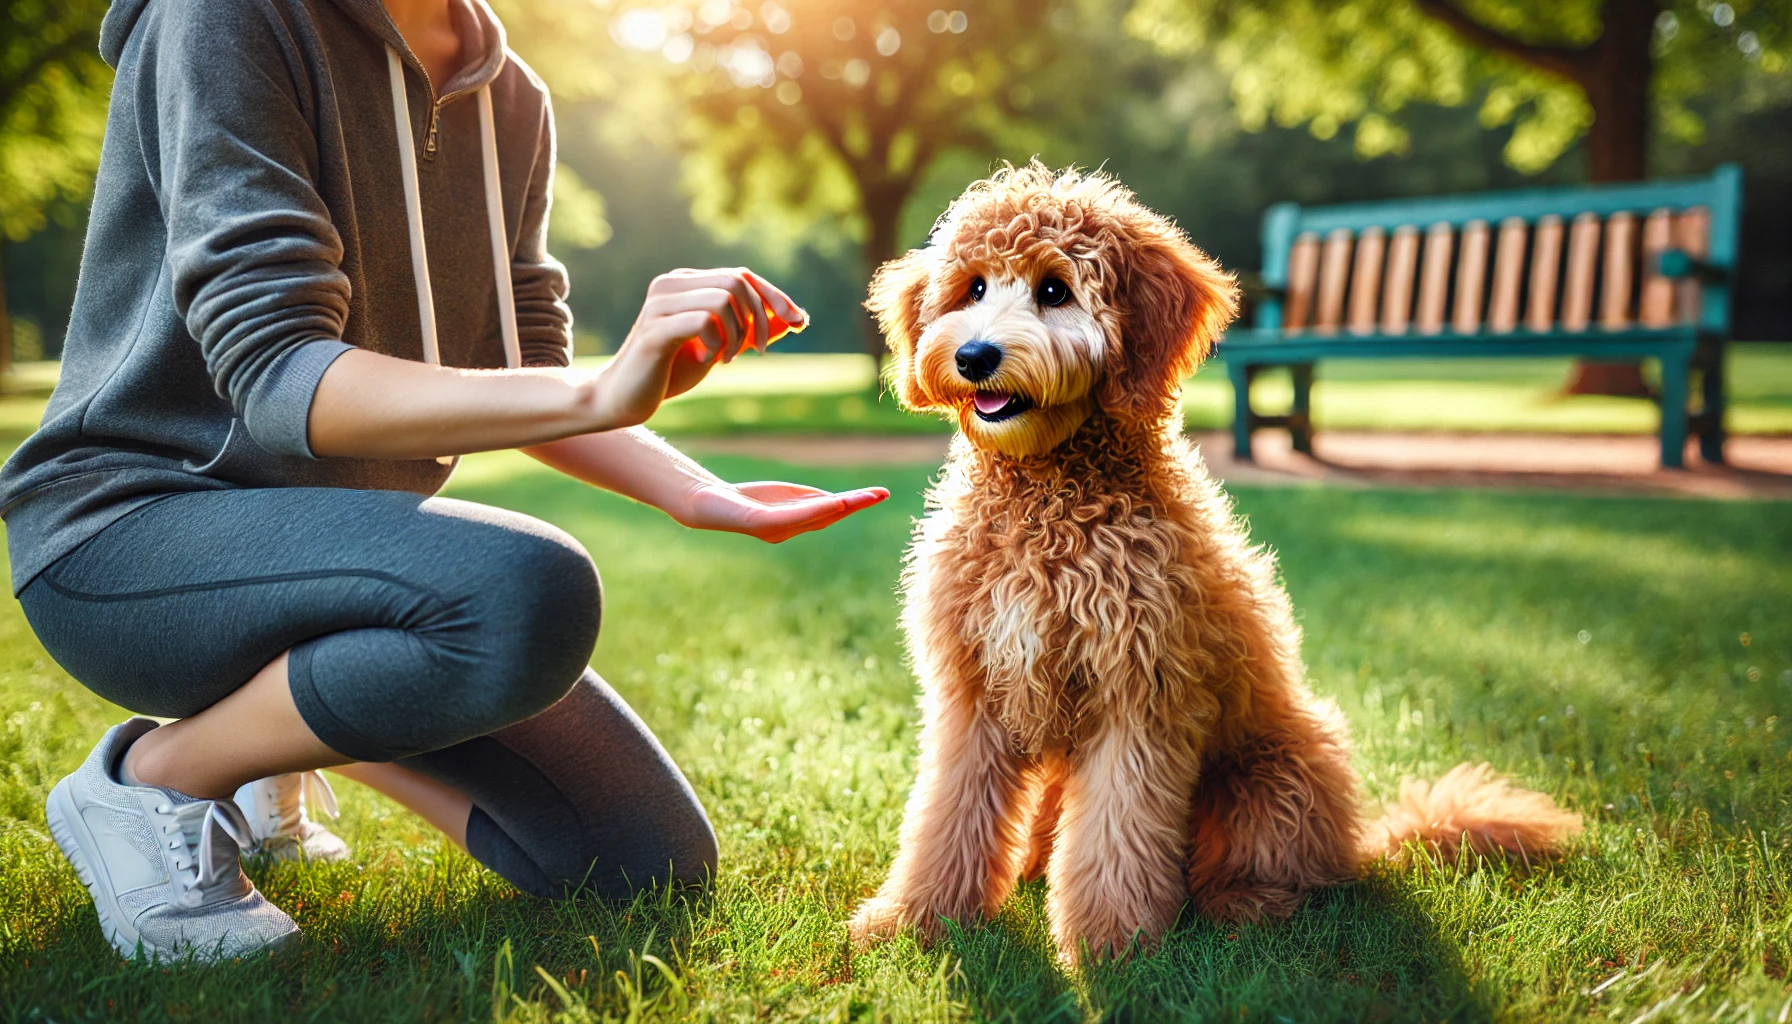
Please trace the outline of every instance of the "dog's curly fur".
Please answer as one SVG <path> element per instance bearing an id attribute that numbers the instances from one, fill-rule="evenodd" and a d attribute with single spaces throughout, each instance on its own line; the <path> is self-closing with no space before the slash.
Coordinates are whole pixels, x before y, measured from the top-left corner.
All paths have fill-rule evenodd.
<path id="1" fill-rule="evenodd" d="M 882 267 L 869 298 L 894 355 L 892 385 L 906 407 L 955 415 L 961 428 L 907 559 L 904 627 L 924 693 L 920 767 L 888 882 L 855 913 L 850 932 L 861 943 L 912 925 L 930 939 L 945 922 L 995 914 L 1019 877 L 1048 876 L 1051 933 L 1067 960 L 1120 953 L 1161 936 L 1189 899 L 1201 913 L 1232 921 L 1288 916 L 1311 889 L 1357 878 L 1369 857 L 1396 854 L 1415 839 L 1451 858 L 1464 841 L 1479 853 L 1544 854 L 1580 823 L 1544 796 L 1510 788 L 1482 766 L 1457 768 L 1433 786 L 1413 785 L 1383 821 L 1365 822 L 1345 722 L 1332 703 L 1304 685 L 1298 631 L 1269 552 L 1254 546 L 1179 425 L 1179 390 L 1236 311 L 1234 280 L 1111 177 L 1031 167 L 1005 169 L 974 186 L 943 215 L 928 245 Z M 954 360 L 966 341 L 995 342 L 1003 355 L 992 376 L 972 382 Z M 1068 285 L 1068 301 L 1054 306 L 1041 290 L 1049 277 Z"/>

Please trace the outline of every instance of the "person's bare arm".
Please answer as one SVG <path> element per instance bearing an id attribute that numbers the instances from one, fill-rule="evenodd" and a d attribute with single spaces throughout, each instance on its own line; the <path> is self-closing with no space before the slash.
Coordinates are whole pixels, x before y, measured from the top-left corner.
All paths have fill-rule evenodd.
<path id="1" fill-rule="evenodd" d="M 773 543 L 825 527 L 854 512 L 887 499 L 888 491 L 880 487 L 833 493 L 802 485 L 780 482 L 726 483 L 643 427 L 577 436 L 523 449 L 526 453 L 565 474 L 659 508 L 685 526 L 747 534 Z"/>
<path id="2" fill-rule="evenodd" d="M 716 363 L 729 361 L 748 344 L 762 351 L 778 334 L 803 326 L 807 317 L 784 293 L 750 271 L 739 270 L 675 271 L 654 280 L 636 323 L 613 359 L 595 375 L 562 368 L 480 371 L 439 367 L 359 350 L 343 353 L 325 372 L 312 399 L 308 419 L 309 445 L 315 456 L 387 459 L 421 459 L 535 445 L 578 435 L 622 429 L 644 423 L 664 399 L 695 387 Z"/>

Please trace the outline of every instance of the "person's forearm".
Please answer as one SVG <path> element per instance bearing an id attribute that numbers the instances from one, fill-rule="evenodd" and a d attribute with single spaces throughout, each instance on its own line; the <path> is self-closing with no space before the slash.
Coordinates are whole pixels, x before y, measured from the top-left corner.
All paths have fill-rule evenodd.
<path id="1" fill-rule="evenodd" d="M 725 486 L 724 482 L 644 427 L 585 434 L 524 448 L 525 452 L 545 464 L 568 475 L 663 510 L 680 522 L 688 521 L 691 495 L 705 486 Z"/>
<path id="2" fill-rule="evenodd" d="M 381 459 L 420 459 L 526 446 L 626 424 L 605 424 L 592 396 L 593 383 L 588 376 L 561 369 L 481 371 L 448 368 L 356 350 L 344 353 L 326 370 L 313 397 L 308 419 L 310 450 L 319 457 L 351 457 Z"/>

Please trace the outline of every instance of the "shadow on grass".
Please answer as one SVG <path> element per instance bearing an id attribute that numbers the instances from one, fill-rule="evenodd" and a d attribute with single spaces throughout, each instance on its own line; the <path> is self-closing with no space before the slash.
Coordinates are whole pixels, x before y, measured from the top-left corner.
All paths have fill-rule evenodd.
<path id="1" fill-rule="evenodd" d="M 1043 922 L 1044 885 L 1025 885 L 1004 914 L 989 926 L 953 931 L 943 946 L 956 961 L 960 992 L 979 1020 L 1026 1022 L 1094 1020 L 1125 1022 L 1229 1020 L 1368 1021 L 1406 1019 L 1479 1021 L 1493 1017 L 1493 1002 L 1471 984 L 1459 953 L 1418 906 L 1385 880 L 1373 878 L 1358 884 L 1315 894 L 1291 920 L 1252 926 L 1226 925 L 1194 917 L 1191 909 L 1158 949 L 1118 964 L 1101 962 L 1074 976 L 1058 967 Z"/>
<path id="2" fill-rule="evenodd" d="M 28 958 L 0 968 L 0 1019 L 264 1019 L 424 1020 L 488 1019 L 514 1008 L 513 995 L 557 1009 L 578 1007 L 616 1011 L 651 1004 L 667 996 L 667 980 L 645 957 L 650 954 L 674 966 L 687 958 L 696 923 L 710 914 L 713 900 L 707 894 L 658 889 L 627 902 L 585 898 L 554 902 L 525 896 L 462 859 L 424 870 L 436 875 L 423 885 L 414 877 L 386 881 L 352 864 L 251 867 L 255 882 L 277 904 L 290 911 L 305 931 L 298 941 L 278 951 L 216 963 L 145 963 L 120 959 L 104 941 L 84 892 L 68 885 L 51 920 L 41 921 Z"/>

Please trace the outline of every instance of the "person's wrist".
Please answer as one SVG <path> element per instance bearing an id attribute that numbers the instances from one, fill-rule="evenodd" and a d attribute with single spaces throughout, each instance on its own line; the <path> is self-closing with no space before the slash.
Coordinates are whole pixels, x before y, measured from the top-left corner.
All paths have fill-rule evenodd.
<path id="1" fill-rule="evenodd" d="M 641 425 L 646 418 L 623 408 L 623 403 L 619 402 L 612 370 L 615 364 L 613 360 L 610 365 L 578 382 L 574 389 L 574 411 L 580 422 L 578 433 L 592 433 L 619 430 Z"/>

